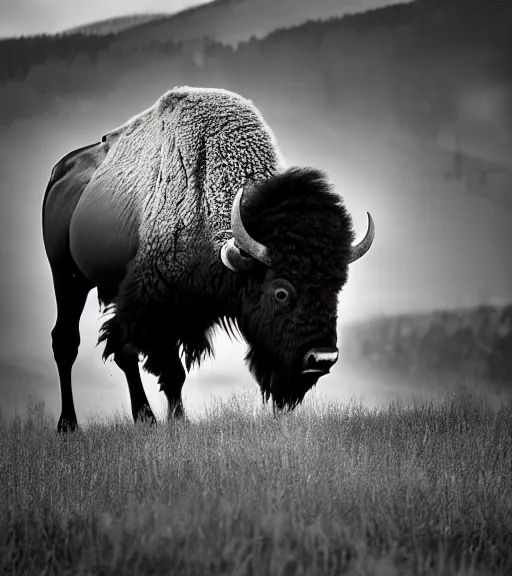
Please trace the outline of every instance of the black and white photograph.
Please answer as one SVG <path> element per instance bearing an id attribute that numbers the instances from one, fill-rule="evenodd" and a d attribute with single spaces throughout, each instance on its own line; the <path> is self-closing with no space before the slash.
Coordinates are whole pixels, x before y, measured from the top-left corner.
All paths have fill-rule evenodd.
<path id="1" fill-rule="evenodd" d="M 512 1 L 506 0 L 0 0 L 0 575 L 55 576 L 224 576 L 510 576 L 512 570 Z"/>

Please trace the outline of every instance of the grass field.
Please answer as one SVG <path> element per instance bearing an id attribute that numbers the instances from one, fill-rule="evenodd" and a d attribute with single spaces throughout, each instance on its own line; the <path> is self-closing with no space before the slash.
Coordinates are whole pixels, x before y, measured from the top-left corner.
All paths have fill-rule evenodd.
<path id="1" fill-rule="evenodd" d="M 245 575 L 404 574 L 512 574 L 512 404 L 493 409 L 481 398 L 458 392 L 436 400 L 395 402 L 374 410 L 356 402 L 346 405 L 311 402 L 290 415 L 274 417 L 270 410 L 253 411 L 251 402 L 241 397 L 213 406 L 204 417 L 183 423 L 148 428 L 120 418 L 109 422 L 89 422 L 80 432 L 65 438 L 58 437 L 42 406 L 34 406 L 28 420 L 0 421 L 0 574 L 171 574 L 190 575 L 229 574 Z"/>

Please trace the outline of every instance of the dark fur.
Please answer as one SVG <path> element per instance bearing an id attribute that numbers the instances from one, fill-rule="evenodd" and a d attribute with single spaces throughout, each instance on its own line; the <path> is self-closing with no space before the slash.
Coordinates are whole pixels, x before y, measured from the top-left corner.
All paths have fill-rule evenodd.
<path id="1" fill-rule="evenodd" d="M 238 327 L 251 348 L 246 359 L 267 400 L 272 395 L 279 405 L 295 406 L 315 381 L 296 381 L 298 359 L 313 345 L 335 345 L 337 294 L 347 280 L 349 259 L 354 236 L 351 219 L 339 196 L 335 194 L 323 173 L 312 168 L 291 168 L 284 173 L 249 186 L 244 193 L 241 212 L 246 229 L 257 240 L 268 246 L 274 265 L 271 270 L 262 265 L 247 273 L 234 273 L 223 266 L 219 256 L 221 242 L 206 246 L 189 270 L 187 276 L 179 281 L 173 278 L 169 267 L 147 262 L 152 273 L 143 277 L 134 270 L 129 273 L 115 301 L 116 317 L 104 323 L 99 341 L 106 341 L 105 359 L 114 351 L 109 347 L 109 339 L 130 341 L 146 358 L 144 369 L 157 375 L 166 354 L 182 349 L 187 369 L 207 355 L 212 354 L 211 335 L 216 326 Z M 272 299 L 265 291 L 280 279 L 287 279 L 297 290 L 297 306 L 287 311 L 276 308 Z"/>
<path id="2" fill-rule="evenodd" d="M 318 169 L 292 167 L 284 173 L 265 181 L 255 183 L 244 195 L 241 208 L 242 219 L 247 230 L 252 237 L 269 247 L 276 267 L 280 272 L 298 280 L 317 281 L 334 281 L 343 285 L 347 281 L 348 265 L 352 244 L 355 238 L 351 218 L 343 204 L 339 195 L 334 192 L 324 173 Z"/>

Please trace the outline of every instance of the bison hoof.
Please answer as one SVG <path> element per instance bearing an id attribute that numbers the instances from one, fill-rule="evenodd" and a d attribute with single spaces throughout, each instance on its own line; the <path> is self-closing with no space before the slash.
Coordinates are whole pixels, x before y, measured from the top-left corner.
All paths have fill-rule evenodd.
<path id="1" fill-rule="evenodd" d="M 58 423 L 57 430 L 59 434 L 65 434 L 70 432 L 74 432 L 78 430 L 78 426 L 76 418 L 69 418 L 61 416 Z"/>
<path id="2" fill-rule="evenodd" d="M 177 406 L 173 408 L 169 407 L 167 413 L 167 418 L 168 422 L 173 422 L 177 421 L 184 422 L 188 422 L 189 420 L 185 413 L 182 406 Z"/>
<path id="3" fill-rule="evenodd" d="M 152 426 L 157 426 L 157 421 L 152 411 L 149 406 L 144 406 L 140 409 L 139 409 L 134 418 L 135 423 L 139 423 L 148 424 Z"/>

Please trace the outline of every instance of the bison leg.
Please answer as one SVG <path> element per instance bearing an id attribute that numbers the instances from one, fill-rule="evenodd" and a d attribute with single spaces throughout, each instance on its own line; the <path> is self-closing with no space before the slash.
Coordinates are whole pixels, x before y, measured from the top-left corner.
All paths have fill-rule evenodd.
<path id="1" fill-rule="evenodd" d="M 178 350 L 171 349 L 155 351 L 149 354 L 145 366 L 146 370 L 158 377 L 158 381 L 160 385 L 160 391 L 163 391 L 167 399 L 168 405 L 167 420 L 182 419 L 185 415 L 182 399 L 182 388 L 186 378 L 186 374 L 179 356 Z"/>
<path id="2" fill-rule="evenodd" d="M 156 419 L 151 409 L 142 384 L 139 368 L 139 360 L 137 351 L 133 345 L 127 340 L 124 334 L 120 323 L 115 315 L 106 321 L 102 327 L 99 342 L 105 341 L 106 345 L 103 355 L 104 360 L 113 355 L 115 363 L 124 372 L 129 390 L 131 403 L 132 415 L 135 422 L 145 421 L 156 425 Z M 105 296 L 105 292 L 104 288 L 100 288 L 102 295 Z"/>
<path id="3" fill-rule="evenodd" d="M 125 374 L 129 390 L 133 417 L 135 422 L 147 422 L 151 424 L 156 424 L 156 419 L 151 409 L 142 384 L 139 367 L 138 353 L 131 344 L 119 342 L 115 347 L 114 360 L 118 366 Z"/>
<path id="4" fill-rule="evenodd" d="M 186 374 L 179 356 L 178 351 L 172 353 L 171 357 L 167 361 L 166 370 L 159 376 L 160 389 L 166 396 L 168 404 L 167 419 L 172 420 L 173 418 L 182 419 L 185 415 L 182 399 L 182 388 L 186 378 Z"/>
<path id="5" fill-rule="evenodd" d="M 71 374 L 73 365 L 77 357 L 80 342 L 79 321 L 85 305 L 89 291 L 93 288 L 93 284 L 79 274 L 68 272 L 61 274 L 53 272 L 53 278 L 57 307 L 57 318 L 56 323 L 51 333 L 53 352 L 59 375 L 61 395 L 61 414 L 58 424 L 58 432 L 62 433 L 76 430 L 78 426 L 73 399 Z"/>

